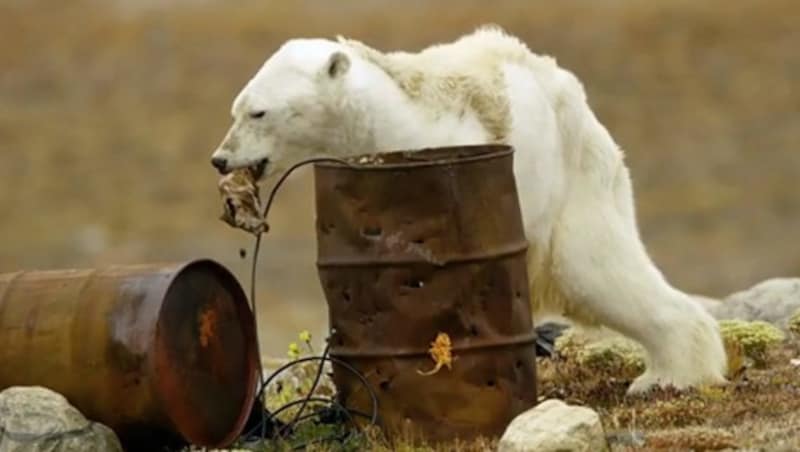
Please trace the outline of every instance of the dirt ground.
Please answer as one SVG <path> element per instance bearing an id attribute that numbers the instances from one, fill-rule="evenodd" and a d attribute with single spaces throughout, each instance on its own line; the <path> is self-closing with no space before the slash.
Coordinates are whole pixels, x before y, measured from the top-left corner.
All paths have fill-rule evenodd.
<path id="1" fill-rule="evenodd" d="M 785 340 L 766 347 L 757 362 L 748 359 L 737 364 L 737 369 L 725 385 L 701 387 L 684 391 L 666 389 L 653 391 L 646 395 L 628 396 L 624 393 L 632 381 L 642 370 L 614 353 L 598 355 L 596 360 L 578 364 L 571 352 L 552 359 L 541 357 L 537 359 L 539 401 L 554 398 L 576 405 L 591 407 L 599 413 L 611 450 L 615 452 L 635 452 L 657 450 L 701 451 L 708 450 L 789 452 L 800 450 L 800 336 L 791 333 Z M 433 451 L 477 451 L 494 450 L 497 439 L 455 442 L 429 446 L 403 438 L 388 442 L 376 433 L 364 440 L 347 443 L 344 449 L 334 443 L 318 444 L 310 450 L 317 451 L 360 450 L 424 452 Z M 295 367 L 291 378 L 268 390 L 267 407 L 272 411 L 307 394 L 317 372 L 316 364 Z M 300 442 L 324 436 L 326 431 L 306 428 L 291 440 Z M 286 450 L 287 443 L 272 441 L 252 448 L 267 451 Z M 332 394 L 335 386 L 324 377 L 319 395 Z M 288 423 L 295 415 L 285 413 L 281 419 Z"/>
<path id="2" fill-rule="evenodd" d="M 642 235 L 656 262 L 677 285 L 689 291 L 718 296 L 749 286 L 770 276 L 800 274 L 800 248 L 794 239 L 800 224 L 800 151 L 799 32 L 800 1 L 788 0 L 695 1 L 659 0 L 640 2 L 573 0 L 550 2 L 468 0 L 408 1 L 400 9 L 387 0 L 323 2 L 185 0 L 170 2 L 125 0 L 103 1 L 0 0 L 0 107 L 0 272 L 22 269 L 78 267 L 212 257 L 230 267 L 244 284 L 249 284 L 247 261 L 239 258 L 239 249 L 252 247 L 251 238 L 220 223 L 216 177 L 208 158 L 228 127 L 230 102 L 242 85 L 280 44 L 291 37 L 348 35 L 384 49 L 417 49 L 436 41 L 452 39 L 482 23 L 496 22 L 524 39 L 537 52 L 552 54 L 584 81 L 593 108 L 623 148 L 632 169 Z M 316 275 L 310 171 L 304 170 L 287 184 L 277 199 L 258 274 L 263 349 L 278 355 L 299 329 L 324 330 L 327 312 Z"/>
<path id="3" fill-rule="evenodd" d="M 794 337 L 768 350 L 765 362 L 756 367 L 747 367 L 731 378 L 727 385 L 716 387 L 705 387 L 685 392 L 663 390 L 644 396 L 626 396 L 625 392 L 636 373 L 621 372 L 616 369 L 596 369 L 582 368 L 567 361 L 541 360 L 538 366 L 541 386 L 540 397 L 561 398 L 570 403 L 590 406 L 599 412 L 613 451 L 638 451 L 658 449 L 683 450 L 738 450 L 791 451 L 800 450 L 800 367 L 790 361 L 800 357 L 800 338 Z"/>

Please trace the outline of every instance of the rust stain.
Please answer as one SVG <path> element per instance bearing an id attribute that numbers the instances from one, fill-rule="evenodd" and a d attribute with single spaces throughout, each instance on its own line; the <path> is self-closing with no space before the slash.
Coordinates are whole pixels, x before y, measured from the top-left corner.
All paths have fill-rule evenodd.
<path id="1" fill-rule="evenodd" d="M 233 275 L 217 262 L 204 259 L 174 264 L 115 266 L 100 269 L 36 271 L 0 275 L 0 390 L 16 385 L 48 387 L 62 394 L 85 415 L 113 428 L 126 450 L 152 450 L 175 441 L 184 445 L 188 443 L 215 448 L 228 446 L 238 437 L 250 412 L 256 386 L 257 360 L 254 321 L 244 293 Z M 214 309 L 233 313 L 231 322 L 220 322 L 222 314 Z M 205 348 L 212 342 L 220 343 L 220 347 Z M 197 416 L 198 412 L 215 414 L 211 416 Z M 196 334 L 199 318 L 200 334 Z"/>
<path id="2" fill-rule="evenodd" d="M 207 309 L 201 313 L 199 317 L 199 330 L 200 334 L 199 339 L 200 343 L 203 348 L 207 348 L 211 339 L 214 337 L 216 331 L 217 315 L 213 309 Z"/>
<path id="3" fill-rule="evenodd" d="M 381 424 L 388 435 L 401 434 L 406 426 L 413 425 L 422 440 L 433 441 L 500 435 L 513 417 L 536 404 L 535 339 L 530 309 L 526 256 L 527 248 L 513 173 L 513 149 L 502 145 L 439 148 L 381 154 L 381 162 L 347 167 L 333 162 L 315 165 L 317 232 L 317 267 L 329 310 L 329 323 L 335 331 L 331 341 L 331 354 L 358 369 L 368 379 L 378 395 Z M 371 399 L 355 377 L 333 365 L 333 378 L 345 406 L 369 412 Z"/>

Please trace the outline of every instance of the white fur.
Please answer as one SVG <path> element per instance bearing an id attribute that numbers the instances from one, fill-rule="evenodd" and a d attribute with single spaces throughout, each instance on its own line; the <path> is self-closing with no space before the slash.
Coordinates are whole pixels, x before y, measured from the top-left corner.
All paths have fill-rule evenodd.
<path id="1" fill-rule="evenodd" d="M 648 352 L 647 369 L 628 389 L 634 393 L 658 384 L 681 387 L 725 382 L 726 356 L 715 320 L 693 298 L 671 286 L 650 259 L 640 239 L 635 217 L 631 181 L 621 151 L 590 109 L 582 85 L 573 74 L 557 66 L 553 59 L 531 53 L 523 43 L 497 29 L 483 28 L 452 43 L 434 46 L 419 53 L 381 53 L 353 40 L 292 40 L 272 56 L 236 98 L 233 108 L 234 124 L 214 157 L 227 159 L 230 168 L 238 168 L 269 158 L 268 174 L 273 176 L 297 161 L 315 155 L 341 156 L 401 149 L 493 142 L 505 142 L 516 148 L 514 169 L 526 233 L 530 242 L 529 269 L 535 319 L 560 314 L 583 324 L 607 326 L 641 343 Z M 265 118 L 251 119 L 247 113 L 266 109 Z"/>

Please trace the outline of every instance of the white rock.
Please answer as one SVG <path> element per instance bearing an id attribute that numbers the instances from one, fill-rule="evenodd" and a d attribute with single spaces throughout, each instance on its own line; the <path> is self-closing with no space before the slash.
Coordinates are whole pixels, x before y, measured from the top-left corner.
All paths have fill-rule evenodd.
<path id="1" fill-rule="evenodd" d="M 717 299 L 712 298 L 700 295 L 692 295 L 692 298 L 707 310 L 707 311 L 712 312 L 723 302 Z"/>
<path id="2" fill-rule="evenodd" d="M 568 405 L 558 399 L 548 399 L 537 406 L 519 415 L 509 424 L 498 445 L 498 452 L 564 452 L 571 451 L 602 452 L 608 450 L 608 446 L 599 416 L 594 410 L 586 407 Z"/>
<path id="3" fill-rule="evenodd" d="M 748 289 L 730 295 L 724 301 L 708 309 L 716 319 L 740 319 L 749 321 L 760 320 L 768 322 L 786 330 L 789 318 L 800 309 L 800 278 L 772 278 L 764 281 Z"/>
<path id="4" fill-rule="evenodd" d="M 0 392 L 0 452 L 92 452 L 96 451 L 113 452 L 123 452 L 118 439 L 111 429 L 101 424 L 89 421 L 61 395 L 48 389 L 40 387 L 12 387 Z"/>

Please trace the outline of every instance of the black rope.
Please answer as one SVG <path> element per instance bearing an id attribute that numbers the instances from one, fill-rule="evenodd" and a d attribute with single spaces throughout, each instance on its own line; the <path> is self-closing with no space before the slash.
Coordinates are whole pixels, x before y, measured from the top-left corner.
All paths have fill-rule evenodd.
<path id="1" fill-rule="evenodd" d="M 331 420 L 337 420 L 339 415 L 344 417 L 347 424 L 353 424 L 355 416 L 369 419 L 369 425 L 376 425 L 378 416 L 378 402 L 377 395 L 365 377 L 351 365 L 339 359 L 329 356 L 329 336 L 321 356 L 310 356 L 297 359 L 283 365 L 273 372 L 265 380 L 262 365 L 258 368 L 260 387 L 255 400 L 260 404 L 261 418 L 257 425 L 241 437 L 245 439 L 251 438 L 258 431 L 260 440 L 277 437 L 284 440 L 284 433 L 296 431 L 298 424 L 315 420 L 320 423 Z M 371 413 L 365 413 L 345 407 L 337 399 L 336 395 L 329 398 L 312 396 L 320 383 L 326 361 L 339 366 L 355 376 L 368 392 L 372 403 Z M 296 366 L 313 361 L 320 361 L 312 386 L 304 397 L 285 404 L 271 413 L 267 410 L 264 397 L 268 386 L 283 372 Z M 292 166 L 282 174 L 271 191 L 261 216 L 265 223 L 279 188 L 292 172 L 301 167 L 312 163 L 329 162 L 342 164 L 351 168 L 351 163 L 341 159 L 324 157 L 304 160 Z M 255 238 L 250 275 L 250 303 L 254 318 L 257 319 L 256 296 L 256 277 L 262 232 L 257 232 Z M 354 433 L 348 428 L 344 434 L 313 438 L 293 448 L 301 451 L 310 445 L 333 441 L 344 442 Z M 297 405 L 301 406 L 289 422 L 284 424 L 277 418 L 279 414 Z M 303 414 L 310 403 L 323 404 L 324 408 L 318 409 L 311 413 Z M 257 339 L 256 350 L 260 361 L 261 357 L 259 341 Z M 258 339 L 257 320 L 255 330 Z M 272 426 L 271 432 L 266 431 Z"/>

